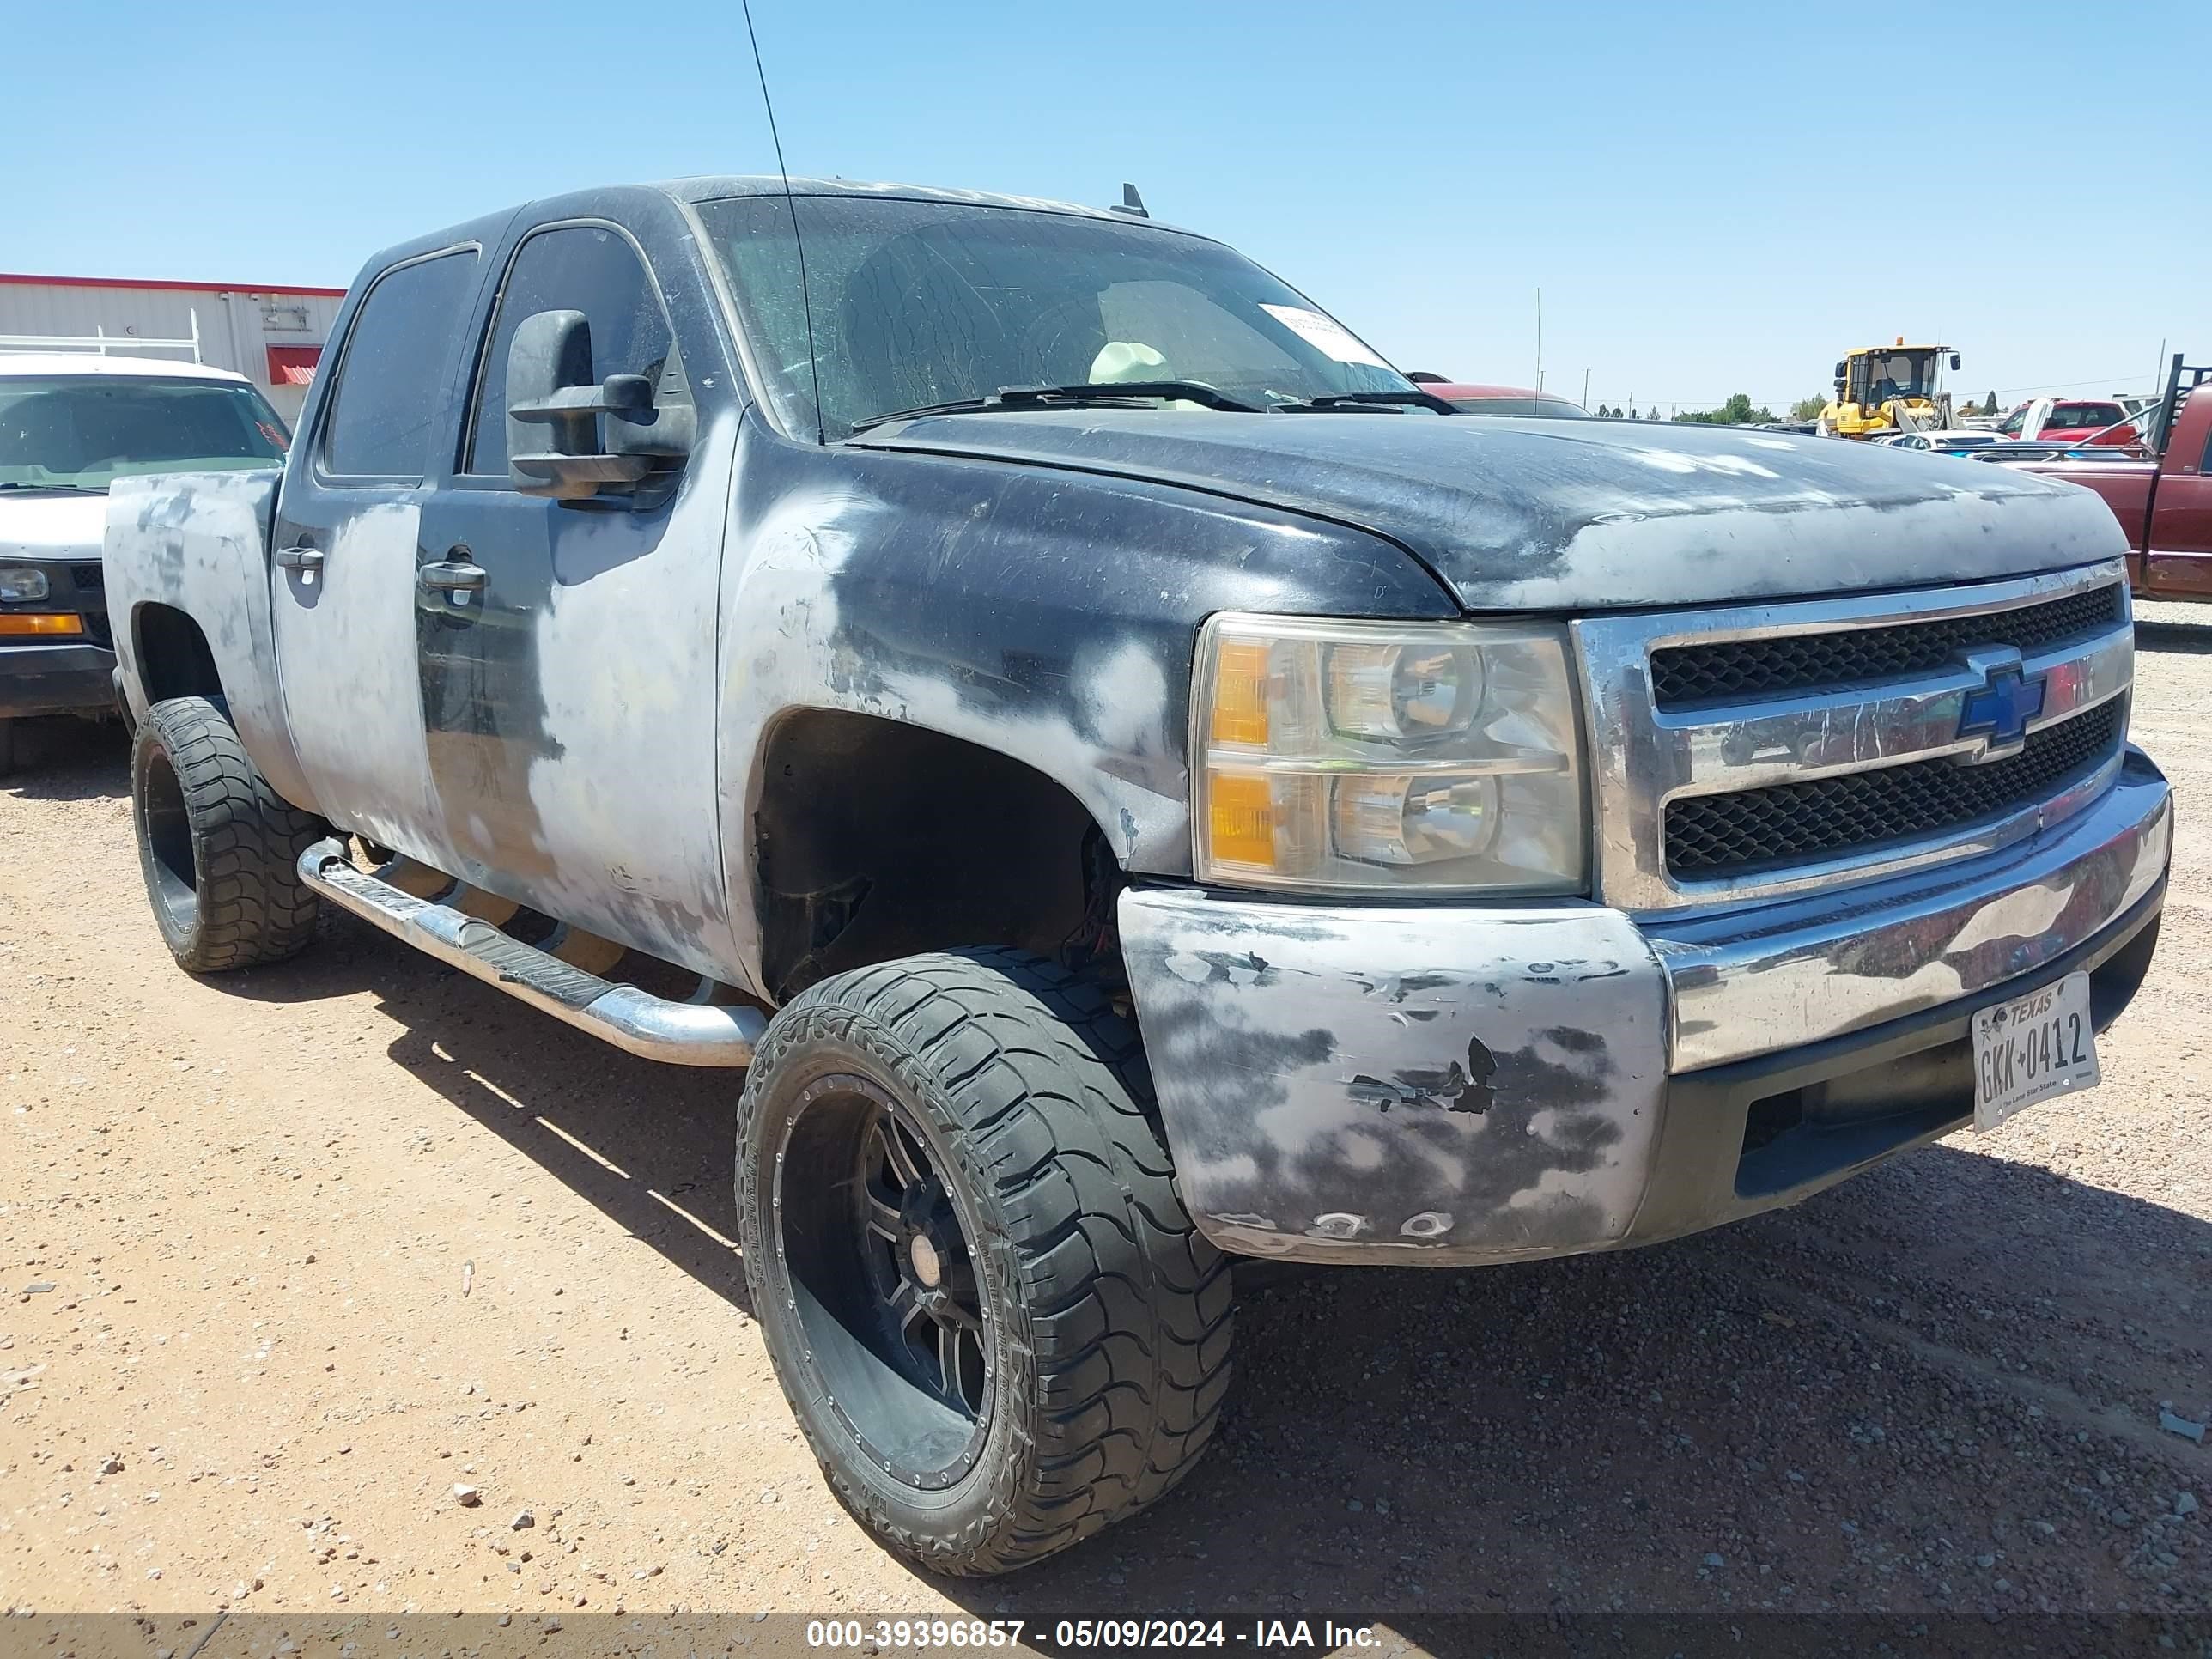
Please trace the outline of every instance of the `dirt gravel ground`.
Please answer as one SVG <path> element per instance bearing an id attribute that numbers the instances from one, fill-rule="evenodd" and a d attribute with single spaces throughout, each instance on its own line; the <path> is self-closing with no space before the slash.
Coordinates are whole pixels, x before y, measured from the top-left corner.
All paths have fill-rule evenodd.
<path id="1" fill-rule="evenodd" d="M 749 1313 L 731 1206 L 733 1078 L 659 1069 L 605 1048 L 340 916 L 294 965 L 200 981 L 174 970 L 155 934 L 131 850 L 120 738 L 64 727 L 55 753 L 0 792 L 0 1603 L 66 1610 L 799 1611 L 815 1613 L 1379 1617 L 1419 1645 L 1425 1620 L 1459 1612 L 2206 1610 L 2212 1603 L 2212 1449 L 2160 1428 L 2161 1401 L 2184 1420 L 2212 1418 L 2212 832 L 2192 803 L 2212 797 L 2212 617 L 2149 608 L 2135 726 L 2181 793 L 2181 836 L 2160 953 L 2141 1000 L 2102 1045 L 2106 1087 L 1941 1145 L 1790 1212 L 1645 1252 L 1478 1273 L 1322 1273 L 1244 1296 L 1235 1391 L 1212 1455 L 1153 1514 L 1015 1579 L 979 1585 L 921 1577 L 871 1544 L 831 1500 L 789 1419 Z"/>

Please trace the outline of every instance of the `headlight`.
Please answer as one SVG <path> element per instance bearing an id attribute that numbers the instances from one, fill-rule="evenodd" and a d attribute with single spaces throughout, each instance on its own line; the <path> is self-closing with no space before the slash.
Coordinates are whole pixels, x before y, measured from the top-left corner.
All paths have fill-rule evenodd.
<path id="1" fill-rule="evenodd" d="M 49 595 L 50 585 L 46 573 L 32 568 L 8 568 L 0 569 L 0 602 L 29 602 L 45 599 Z"/>
<path id="2" fill-rule="evenodd" d="M 1583 758 L 1565 629 L 1539 625 L 1360 623 L 1226 615 L 1212 617 L 1200 632 L 1193 703 L 1194 872 L 1203 881 L 1346 890 L 1472 890 L 1525 894 L 1570 894 L 1584 890 L 1587 830 Z"/>

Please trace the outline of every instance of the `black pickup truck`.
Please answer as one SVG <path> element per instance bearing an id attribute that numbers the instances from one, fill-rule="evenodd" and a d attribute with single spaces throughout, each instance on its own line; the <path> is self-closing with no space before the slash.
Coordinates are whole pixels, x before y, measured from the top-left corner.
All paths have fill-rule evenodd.
<path id="1" fill-rule="evenodd" d="M 307 945 L 328 903 L 636 1054 L 729 1068 L 744 1261 L 768 1351 L 836 1492 L 890 1545 L 949 1572 L 1004 1571 L 1072 1543 L 1166 1492 L 1207 1444 L 1230 1378 L 1232 1257 L 1466 1267 L 1650 1243 L 1802 1199 L 1899 1151 L 2097 1081 L 2094 1035 L 2126 1006 L 2150 963 L 2170 854 L 2168 786 L 2126 735 L 2134 647 L 2120 532 L 2095 497 L 2009 471 L 1735 428 L 1459 416 L 1304 295 L 1218 242 L 1121 213 L 931 189 L 719 178 L 573 194 L 431 234 L 372 258 L 350 292 L 285 469 L 118 481 L 108 504 L 105 579 L 136 739 L 133 811 L 154 916 L 180 964 L 200 972 L 276 962 Z"/>

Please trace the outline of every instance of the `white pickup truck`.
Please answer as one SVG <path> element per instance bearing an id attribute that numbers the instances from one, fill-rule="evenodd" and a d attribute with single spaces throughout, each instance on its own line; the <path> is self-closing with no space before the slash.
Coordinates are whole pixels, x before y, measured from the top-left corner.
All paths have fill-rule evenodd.
<path id="1" fill-rule="evenodd" d="M 1804 1198 L 1899 1152 L 2097 1080 L 2094 1035 L 2129 1003 L 2152 959 L 2171 848 L 2168 785 L 2126 734 L 2134 643 L 2119 529 L 2094 496 L 2011 471 L 1731 428 L 1462 416 L 1308 299 L 1220 244 L 1127 214 L 943 190 L 720 178 L 563 196 L 425 236 L 372 258 L 349 294 L 285 470 L 119 481 L 107 508 L 106 580 L 136 740 L 133 809 L 154 914 L 179 962 L 197 972 L 276 963 L 307 945 L 329 904 L 637 1054 L 730 1068 L 736 1183 L 751 1304 L 798 1417 L 838 1494 L 889 1544 L 947 1572 L 1000 1572 L 1072 1543 L 1168 1491 L 1206 1445 L 1230 1375 L 1232 1256 L 1463 1268 L 1652 1243 Z"/>
<path id="2" fill-rule="evenodd" d="M 243 375 L 196 364 L 77 351 L 0 351 L 0 776 L 15 764 L 16 721 L 51 714 L 108 715 L 117 708 L 113 658 L 100 562 L 108 489 L 116 479 L 156 471 L 238 466 L 264 468 L 281 463 L 288 434 L 279 418 Z"/>

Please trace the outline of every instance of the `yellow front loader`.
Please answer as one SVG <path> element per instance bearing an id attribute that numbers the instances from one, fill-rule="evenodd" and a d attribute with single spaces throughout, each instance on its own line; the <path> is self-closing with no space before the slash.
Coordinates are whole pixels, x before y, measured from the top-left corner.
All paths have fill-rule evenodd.
<path id="1" fill-rule="evenodd" d="M 1948 428 L 1953 422 L 1951 395 L 1940 386 L 1948 353 L 1948 367 L 1955 372 L 1960 366 L 1960 355 L 1942 345 L 1907 345 L 1900 336 L 1893 345 L 1854 350 L 1835 366 L 1834 397 L 1820 413 L 1817 428 L 1822 434 L 1866 440 L 1902 432 Z"/>

